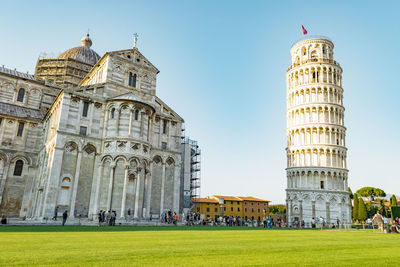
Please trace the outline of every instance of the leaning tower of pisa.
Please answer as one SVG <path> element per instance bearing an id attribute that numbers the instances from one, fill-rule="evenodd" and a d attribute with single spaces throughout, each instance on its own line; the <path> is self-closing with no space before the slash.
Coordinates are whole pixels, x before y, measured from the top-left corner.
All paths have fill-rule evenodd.
<path id="1" fill-rule="evenodd" d="M 307 36 L 293 45 L 290 51 L 292 62 L 286 73 L 287 89 L 287 188 L 287 219 L 289 223 L 305 221 L 306 226 L 310 225 L 311 219 L 322 217 L 329 223 L 336 223 L 338 218 L 341 222 L 351 222 L 350 200 L 348 190 L 348 172 L 346 164 L 347 150 L 345 140 L 346 127 L 344 125 L 344 113 L 342 79 L 342 69 L 333 57 L 334 43 L 326 37 L 318 36 Z"/>

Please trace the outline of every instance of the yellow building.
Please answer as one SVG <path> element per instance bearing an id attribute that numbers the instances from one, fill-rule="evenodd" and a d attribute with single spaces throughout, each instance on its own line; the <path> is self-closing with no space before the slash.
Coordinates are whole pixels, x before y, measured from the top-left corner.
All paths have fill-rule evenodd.
<path id="1" fill-rule="evenodd" d="M 222 214 L 224 216 L 231 216 L 243 218 L 248 219 L 262 220 L 263 217 L 269 215 L 269 209 L 268 205 L 269 201 L 257 198 L 251 197 L 220 196 L 214 196 L 216 195 L 205 198 L 198 198 L 193 200 L 194 206 L 191 211 L 200 214 L 200 219 L 215 220 Z"/>

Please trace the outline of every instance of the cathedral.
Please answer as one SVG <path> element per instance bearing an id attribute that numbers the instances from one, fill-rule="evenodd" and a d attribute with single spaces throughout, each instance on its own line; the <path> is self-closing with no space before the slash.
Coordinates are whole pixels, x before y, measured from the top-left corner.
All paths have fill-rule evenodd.
<path id="1" fill-rule="evenodd" d="M 156 218 L 165 210 L 180 213 L 191 208 L 191 197 L 198 188 L 199 178 L 192 183 L 192 177 L 198 177 L 190 162 L 191 157 L 185 154 L 193 152 L 188 146 L 189 140 L 183 136 L 183 119 L 156 95 L 156 81 L 159 71 L 136 47 L 137 35 L 132 49 L 108 52 L 101 57 L 91 48 L 92 42 L 88 33 L 81 41 L 81 45 L 63 52 L 56 58 L 39 58 L 33 76 L 0 66 L 0 215 L 34 221 L 41 221 L 52 218 L 57 209 L 59 216 L 67 209 L 70 219 L 95 220 L 99 210 L 115 210 L 119 220 L 125 220 L 129 216 L 137 220 Z"/>

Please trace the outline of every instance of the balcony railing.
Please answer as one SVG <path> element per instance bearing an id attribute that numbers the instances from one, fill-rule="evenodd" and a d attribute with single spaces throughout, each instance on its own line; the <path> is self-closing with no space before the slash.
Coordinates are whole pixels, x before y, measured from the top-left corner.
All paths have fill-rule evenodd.
<path id="1" fill-rule="evenodd" d="M 340 66 L 340 64 L 334 60 L 330 59 L 318 58 L 313 58 L 304 60 L 300 63 L 294 63 L 288 67 L 287 71 L 288 71 L 295 67 L 299 66 L 303 64 L 310 63 L 328 63 L 333 64 L 339 66 Z"/>

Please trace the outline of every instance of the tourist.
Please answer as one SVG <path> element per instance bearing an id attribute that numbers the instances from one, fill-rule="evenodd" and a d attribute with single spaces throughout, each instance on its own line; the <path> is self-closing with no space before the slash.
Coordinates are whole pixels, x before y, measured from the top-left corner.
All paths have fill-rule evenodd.
<path id="1" fill-rule="evenodd" d="M 391 233 L 399 233 L 399 230 L 395 219 L 394 221 L 393 219 L 391 229 Z"/>
<path id="2" fill-rule="evenodd" d="M 368 226 L 367 227 L 368 229 L 372 229 L 372 222 L 370 218 L 366 218 L 368 219 L 366 221 Z"/>
<path id="3" fill-rule="evenodd" d="M 319 218 L 319 223 L 321 230 L 324 224 L 324 220 L 321 215 Z"/>
<path id="4" fill-rule="evenodd" d="M 109 226 L 111 226 L 111 222 L 112 224 L 111 219 L 111 213 L 109 209 L 105 215 L 106 217 L 106 222 L 107 222 Z"/>
<path id="5" fill-rule="evenodd" d="M 101 220 L 103 225 L 104 225 L 105 219 L 105 211 L 106 210 L 102 211 L 101 216 Z"/>
<path id="6" fill-rule="evenodd" d="M 117 215 L 116 216 L 116 211 L 113 210 L 111 213 L 111 226 L 115 226 L 116 217 Z"/>
<path id="7" fill-rule="evenodd" d="M 102 224 L 102 210 L 100 210 L 98 214 L 98 223 L 100 227 Z"/>
<path id="8" fill-rule="evenodd" d="M 5 215 L 2 215 L 1 220 L 1 222 L 0 223 L 4 225 L 7 224 L 7 219 Z"/>
<path id="9" fill-rule="evenodd" d="M 162 211 L 161 216 L 161 222 L 164 222 L 165 218 L 164 219 L 165 215 L 164 211 Z"/>
<path id="10" fill-rule="evenodd" d="M 131 220 L 131 212 L 130 207 L 127 212 L 128 218 L 129 223 Z"/>
<path id="11" fill-rule="evenodd" d="M 316 224 L 315 226 L 315 221 L 314 216 L 311 220 L 311 227 L 314 228 L 315 228 Z"/>
<path id="12" fill-rule="evenodd" d="M 168 223 L 169 225 L 172 221 L 172 214 L 173 216 L 171 208 L 168 212 Z"/>
<path id="13" fill-rule="evenodd" d="M 268 228 L 272 228 L 272 217 L 268 216 L 267 222 L 268 224 Z"/>
<path id="14" fill-rule="evenodd" d="M 149 218 L 150 221 L 152 221 L 152 213 Z"/>
<path id="15" fill-rule="evenodd" d="M 60 207 L 56 206 L 54 212 L 54 217 L 51 219 L 56 221 L 57 220 L 58 210 L 58 208 Z"/>
<path id="16" fill-rule="evenodd" d="M 62 216 L 63 217 L 62 226 L 64 226 L 68 217 L 68 215 L 67 210 L 65 210 Z"/>
<path id="17" fill-rule="evenodd" d="M 382 230 L 381 231 L 385 230 L 383 228 L 383 216 L 380 214 L 379 209 L 376 214 L 374 216 L 372 220 L 375 224 L 378 224 L 378 229 Z"/>

